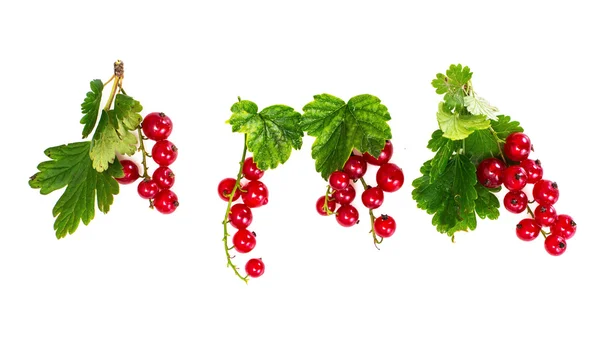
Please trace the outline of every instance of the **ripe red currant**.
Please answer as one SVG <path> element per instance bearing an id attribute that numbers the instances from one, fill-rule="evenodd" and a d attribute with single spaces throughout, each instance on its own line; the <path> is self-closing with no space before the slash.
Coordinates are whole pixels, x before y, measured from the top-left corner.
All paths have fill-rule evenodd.
<path id="1" fill-rule="evenodd" d="M 154 112 L 147 115 L 142 122 L 142 129 L 146 137 L 152 140 L 157 141 L 163 140 L 168 138 L 172 131 L 173 125 L 171 119 L 162 112 Z"/>
<path id="2" fill-rule="evenodd" d="M 131 160 L 124 159 L 126 160 L 120 160 L 121 165 L 123 169 L 123 173 L 124 173 L 123 177 L 114 179 L 119 183 L 125 185 L 130 184 L 136 181 L 140 176 L 138 167 L 136 163 Z"/>
<path id="3" fill-rule="evenodd" d="M 218 193 L 220 198 L 225 201 L 229 201 L 229 198 L 234 188 L 236 183 L 236 179 L 232 178 L 224 178 L 218 185 Z M 239 188 L 237 188 L 233 197 L 232 201 L 236 200 L 240 197 L 241 193 Z"/>
<path id="4" fill-rule="evenodd" d="M 506 166 L 501 160 L 494 158 L 488 158 L 480 162 L 477 169 L 477 176 L 479 183 L 485 187 L 490 188 L 496 188 L 502 184 L 502 176 Z"/>
<path id="5" fill-rule="evenodd" d="M 334 198 L 337 202 L 338 203 L 342 205 L 349 204 L 353 201 L 356 195 L 356 191 L 354 187 L 355 186 L 350 185 L 345 188 L 346 189 L 341 190 L 337 190 L 333 192 L 333 196 Z"/>
<path id="6" fill-rule="evenodd" d="M 391 236 L 395 233 L 396 227 L 396 222 L 391 216 L 387 215 L 382 215 L 374 220 L 374 226 L 375 234 L 383 238 L 387 238 Z"/>
<path id="7" fill-rule="evenodd" d="M 375 165 L 379 165 L 379 166 L 389 162 L 390 161 L 393 154 L 393 147 L 392 143 L 388 140 L 385 145 L 377 159 L 373 156 L 366 152 L 363 154 L 364 159 L 370 164 Z"/>
<path id="8" fill-rule="evenodd" d="M 552 205 L 556 203 L 559 197 L 559 191 L 558 186 L 556 182 L 552 182 L 548 180 L 540 180 L 534 185 L 532 193 L 534 200 L 540 204 L 545 205 Z"/>
<path id="9" fill-rule="evenodd" d="M 544 226 L 546 227 L 550 226 L 555 222 L 557 218 L 557 214 L 555 208 L 551 205 L 538 205 L 534 212 L 534 216 L 535 220 L 540 226 Z"/>
<path id="10" fill-rule="evenodd" d="M 528 136 L 523 133 L 517 132 L 509 135 L 506 139 L 504 147 L 504 152 L 507 158 L 513 161 L 521 161 L 527 159 L 530 153 L 531 149 L 531 142 Z"/>
<path id="11" fill-rule="evenodd" d="M 331 215 L 329 214 L 328 214 L 324 207 L 325 203 L 325 196 L 322 196 L 317 200 L 316 205 L 316 209 L 319 214 L 324 216 Z M 330 198 L 327 203 L 327 207 L 330 213 L 334 213 L 336 208 L 336 204 L 335 200 Z"/>
<path id="12" fill-rule="evenodd" d="M 347 174 L 342 171 L 335 171 L 330 175 L 329 182 L 330 186 L 335 190 L 342 190 L 346 188 L 350 183 L 350 178 Z"/>
<path id="13" fill-rule="evenodd" d="M 343 168 L 343 170 L 352 180 L 356 180 L 364 176 L 367 170 L 367 164 L 365 160 L 362 156 L 352 155 L 347 161 Z"/>
<path id="14" fill-rule="evenodd" d="M 241 229 L 245 229 L 251 224 L 253 219 L 253 215 L 250 208 L 244 204 L 239 203 L 233 205 L 230 210 L 228 217 L 230 223 L 234 228 Z"/>
<path id="15" fill-rule="evenodd" d="M 267 204 L 269 194 L 268 189 L 265 184 L 259 181 L 249 181 L 242 189 L 242 200 L 248 207 L 253 208 L 259 207 Z"/>
<path id="16" fill-rule="evenodd" d="M 386 192 L 394 192 L 400 189 L 404 182 L 404 175 L 402 169 L 396 165 L 392 163 L 387 163 L 382 165 L 381 165 L 376 174 L 376 180 L 379 188 Z"/>
<path id="17" fill-rule="evenodd" d="M 256 243 L 255 233 L 244 228 L 238 230 L 233 236 L 232 242 L 233 242 L 234 249 L 240 253 L 247 253 L 251 251 L 255 247 Z"/>
<path id="18" fill-rule="evenodd" d="M 535 220 L 530 218 L 527 218 L 522 220 L 517 224 L 516 229 L 516 234 L 518 238 L 524 241 L 530 241 L 535 239 L 539 235 L 541 228 L 539 224 Z"/>
<path id="19" fill-rule="evenodd" d="M 265 267 L 264 263 L 263 263 L 262 259 L 256 259 L 254 258 L 249 260 L 246 264 L 245 269 L 247 273 L 250 277 L 255 278 L 259 277 L 264 273 Z"/>
<path id="20" fill-rule="evenodd" d="M 378 187 L 369 187 L 363 191 L 361 198 L 364 206 L 369 209 L 374 209 L 378 208 L 383 204 L 384 198 L 384 192 Z"/>
<path id="21" fill-rule="evenodd" d="M 152 152 L 152 157 L 155 163 L 156 163 L 160 166 L 168 166 L 172 164 L 177 158 L 178 154 L 178 149 L 173 143 L 168 140 L 160 140 L 153 145 Z"/>
<path id="22" fill-rule="evenodd" d="M 178 199 L 176 194 L 170 190 L 166 189 L 161 191 L 154 197 L 153 204 L 155 209 L 161 213 L 165 214 L 169 214 L 174 212 L 179 205 Z"/>
<path id="23" fill-rule="evenodd" d="M 576 224 L 572 217 L 568 215 L 560 214 L 562 215 L 558 215 L 555 221 L 552 225 L 550 230 L 552 234 L 555 234 L 560 236 L 567 240 L 573 237 L 576 231 Z"/>
<path id="24" fill-rule="evenodd" d="M 522 191 L 511 191 L 505 194 L 504 201 L 504 206 L 509 212 L 517 214 L 523 212 L 527 208 L 527 204 L 528 200 L 526 194 Z"/>
<path id="25" fill-rule="evenodd" d="M 527 173 L 527 183 L 534 184 L 541 180 L 543 176 L 543 169 L 539 160 L 526 159 L 520 162 L 520 166 L 524 168 Z"/>
<path id="26" fill-rule="evenodd" d="M 503 174 L 503 183 L 506 188 L 510 191 L 518 191 L 524 188 L 527 183 L 527 175 L 526 171 L 522 167 L 515 165 L 507 167 Z"/>
<path id="27" fill-rule="evenodd" d="M 250 157 L 246 158 L 243 164 L 243 174 L 246 179 L 251 180 L 258 180 L 263 176 L 264 172 L 264 171 L 259 169 L 256 164 L 253 160 L 253 157 Z"/>
<path id="28" fill-rule="evenodd" d="M 162 166 L 154 171 L 152 178 L 161 189 L 170 189 L 174 185 L 175 179 L 175 175 L 170 168 Z"/>
<path id="29" fill-rule="evenodd" d="M 357 223 L 359 218 L 359 214 L 357 210 L 354 206 L 350 205 L 343 205 L 336 211 L 336 219 L 339 224 L 345 227 L 350 227 Z"/>
<path id="30" fill-rule="evenodd" d="M 144 199 L 152 199 L 156 196 L 160 189 L 156 182 L 152 179 L 143 179 L 138 185 L 138 186 L 137 190 L 140 197 Z"/>
<path id="31" fill-rule="evenodd" d="M 551 255 L 556 256 L 560 255 L 566 251 L 567 245 L 566 240 L 562 237 L 558 235 L 554 234 L 549 234 L 546 239 L 544 243 L 546 251 Z"/>

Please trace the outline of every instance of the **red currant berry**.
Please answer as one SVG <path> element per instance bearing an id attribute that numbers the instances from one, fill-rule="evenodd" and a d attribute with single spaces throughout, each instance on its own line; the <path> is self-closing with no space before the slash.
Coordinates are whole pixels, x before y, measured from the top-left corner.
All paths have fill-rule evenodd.
<path id="1" fill-rule="evenodd" d="M 119 183 L 125 185 L 130 184 L 136 181 L 140 177 L 138 165 L 131 160 L 121 160 L 120 163 L 123 169 L 123 173 L 124 173 L 123 177 L 114 179 Z"/>
<path id="2" fill-rule="evenodd" d="M 346 188 L 350 183 L 350 177 L 345 173 L 341 171 L 335 171 L 330 175 L 329 182 L 330 186 L 335 190 L 342 190 Z"/>
<path id="3" fill-rule="evenodd" d="M 356 180 L 364 176 L 367 170 L 367 164 L 364 158 L 356 155 L 352 155 L 347 161 L 343 168 L 343 170 L 352 180 Z"/>
<path id="4" fill-rule="evenodd" d="M 253 157 L 250 157 L 246 158 L 243 164 L 243 173 L 245 178 L 249 180 L 258 180 L 263 176 L 264 172 L 264 171 L 259 169 L 256 164 L 253 160 Z"/>
<path id="5" fill-rule="evenodd" d="M 317 212 L 321 215 L 326 216 L 330 215 L 325 210 L 325 196 L 321 196 L 317 201 L 316 204 L 316 208 Z M 327 202 L 327 207 L 329 211 L 329 213 L 334 213 L 336 208 L 336 201 L 330 198 Z"/>
<path id="6" fill-rule="evenodd" d="M 516 229 L 516 234 L 518 238 L 524 241 L 530 241 L 535 239 L 539 234 L 541 229 L 540 225 L 537 224 L 535 220 L 530 218 L 527 218 L 522 220 L 517 224 Z"/>
<path id="7" fill-rule="evenodd" d="M 374 209 L 379 208 L 383 204 L 384 196 L 384 192 L 378 187 L 369 187 L 362 193 L 361 199 L 364 206 L 369 209 Z"/>
<path id="8" fill-rule="evenodd" d="M 520 162 L 520 166 L 524 168 L 527 173 L 527 183 L 534 184 L 541 180 L 543 176 L 543 169 L 539 160 L 526 159 Z"/>
<path id="9" fill-rule="evenodd" d="M 170 190 L 166 189 L 161 191 L 154 197 L 153 204 L 155 209 L 161 213 L 165 214 L 169 214 L 174 212 L 179 205 L 178 199 L 176 194 Z"/>
<path id="10" fill-rule="evenodd" d="M 502 184 L 502 176 L 506 166 L 501 160 L 494 158 L 487 158 L 480 162 L 477 169 L 477 176 L 479 183 L 485 187 L 490 188 L 496 188 Z"/>
<path id="11" fill-rule="evenodd" d="M 336 219 L 339 224 L 345 227 L 350 227 L 357 223 L 359 218 L 359 214 L 357 210 L 354 206 L 350 205 L 343 205 L 336 211 Z"/>
<path id="12" fill-rule="evenodd" d="M 225 201 L 229 201 L 230 196 L 234 188 L 236 183 L 236 179 L 232 178 L 224 178 L 218 185 L 218 193 L 220 198 Z M 241 195 L 239 187 L 236 190 L 232 200 L 233 201 L 237 200 Z"/>
<path id="13" fill-rule="evenodd" d="M 173 125 L 171 119 L 162 112 L 154 112 L 147 115 L 142 122 L 142 129 L 146 137 L 152 140 L 157 141 L 163 140 L 168 138 L 172 131 Z"/>
<path id="14" fill-rule="evenodd" d="M 153 145 L 152 152 L 152 157 L 155 163 L 161 166 L 168 166 L 172 164 L 177 158 L 178 154 L 178 149 L 173 143 L 168 140 L 160 140 Z"/>
<path id="15" fill-rule="evenodd" d="M 370 164 L 375 165 L 379 165 L 379 166 L 389 162 L 390 161 L 393 154 L 393 147 L 392 143 L 388 140 L 385 145 L 377 159 L 368 153 L 364 153 L 363 156 L 366 161 Z"/>
<path id="16" fill-rule="evenodd" d="M 234 235 L 232 240 L 235 250 L 241 253 L 247 253 L 251 251 L 255 247 L 256 243 L 255 233 L 248 230 L 244 228 L 245 229 L 239 229 Z"/>
<path id="17" fill-rule="evenodd" d="M 551 234 L 546 237 L 544 245 L 546 250 L 550 255 L 556 256 L 560 255 L 566 251 L 567 245 L 566 240 L 562 237 L 558 235 L 554 234 Z"/>
<path id="18" fill-rule="evenodd" d="M 506 139 L 504 147 L 504 152 L 507 158 L 513 161 L 521 161 L 527 159 L 530 153 L 531 149 L 531 142 L 528 136 L 523 133 L 511 133 Z"/>
<path id="19" fill-rule="evenodd" d="M 374 220 L 374 226 L 375 234 L 383 238 L 387 238 L 391 236 L 395 233 L 396 227 L 396 223 L 394 219 L 390 216 L 386 215 L 382 215 Z"/>
<path id="20" fill-rule="evenodd" d="M 152 199 L 156 196 L 159 191 L 159 187 L 155 181 L 151 179 L 143 179 L 138 185 L 138 186 L 137 190 L 140 197 L 144 199 Z"/>
<path id="21" fill-rule="evenodd" d="M 230 210 L 228 217 L 230 224 L 235 228 L 240 229 L 244 229 L 248 227 L 252 223 L 253 217 L 253 213 L 252 215 L 251 209 L 244 204 L 239 203 L 233 205 Z"/>
<path id="22" fill-rule="evenodd" d="M 255 278 L 259 277 L 264 273 L 265 267 L 264 263 L 263 263 L 262 259 L 257 259 L 253 258 L 255 259 L 250 259 L 246 264 L 245 269 L 248 275 L 249 276 Z"/>
<path id="23" fill-rule="evenodd" d="M 259 207 L 267 204 L 269 194 L 268 189 L 265 184 L 259 181 L 251 181 L 242 188 L 242 200 L 248 207 L 253 208 Z"/>
<path id="24" fill-rule="evenodd" d="M 381 165 L 376 174 L 376 180 L 379 188 L 386 192 L 394 192 L 400 189 L 404 182 L 404 175 L 402 169 L 396 165 L 392 163 L 387 163 L 382 165 Z"/>
<path id="25" fill-rule="evenodd" d="M 558 186 L 556 182 L 552 182 L 548 180 L 540 180 L 534 185 L 532 193 L 535 201 L 542 205 L 552 205 L 556 203 L 559 197 L 559 191 Z"/>
<path id="26" fill-rule="evenodd" d="M 527 175 L 526 171 L 522 167 L 515 165 L 507 167 L 503 174 L 503 183 L 506 188 L 510 191 L 518 191 L 524 188 L 527 183 Z"/>
<path id="27" fill-rule="evenodd" d="M 152 178 L 157 184 L 161 189 L 170 189 L 174 185 L 175 179 L 175 175 L 170 168 L 162 166 L 154 171 Z"/>
<path id="28" fill-rule="evenodd" d="M 572 217 L 568 215 L 560 214 L 562 215 L 558 215 L 555 221 L 552 225 L 550 230 L 552 234 L 555 234 L 560 236 L 567 240 L 573 237 L 576 231 L 576 224 Z"/>
<path id="29" fill-rule="evenodd" d="M 342 190 L 337 190 L 333 192 L 333 196 L 334 198 L 337 202 L 338 203 L 342 205 L 349 204 L 353 201 L 356 195 L 356 192 L 354 186 L 350 185 L 349 186 Z"/>
<path id="30" fill-rule="evenodd" d="M 528 200 L 526 194 L 522 191 L 510 191 L 505 195 L 504 200 L 504 206 L 509 212 L 517 214 L 523 212 L 527 208 L 527 204 Z"/>
<path id="31" fill-rule="evenodd" d="M 557 219 L 557 214 L 555 208 L 551 205 L 538 205 L 534 212 L 534 217 L 537 223 L 541 226 L 547 227 L 552 225 Z"/>

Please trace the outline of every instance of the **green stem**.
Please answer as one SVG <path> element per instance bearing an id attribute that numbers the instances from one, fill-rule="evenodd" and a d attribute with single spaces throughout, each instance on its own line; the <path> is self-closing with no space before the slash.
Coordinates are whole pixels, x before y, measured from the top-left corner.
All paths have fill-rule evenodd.
<path id="1" fill-rule="evenodd" d="M 498 136 L 495 130 L 490 126 L 489 128 L 488 128 L 491 133 L 493 136 L 497 144 L 500 156 L 501 156 L 504 163 L 506 164 L 507 162 L 503 154 L 503 150 L 501 146 L 501 142 L 502 144 L 503 142 Z"/>
<path id="2" fill-rule="evenodd" d="M 373 238 L 375 247 L 379 250 L 379 248 L 377 245 L 382 243 L 383 239 L 384 238 L 382 238 L 378 240 L 375 232 L 374 225 L 375 217 L 372 209 L 369 209 L 370 220 L 371 226 L 371 231 Z M 361 183 L 363 186 L 364 190 L 368 190 L 368 185 L 362 176 L 360 179 Z"/>
<path id="3" fill-rule="evenodd" d="M 104 108 L 105 111 L 109 111 L 116 94 L 119 84 L 119 82 L 120 78 L 115 76 L 112 78 L 113 83 L 109 97 L 106 104 Z"/>
<path id="4" fill-rule="evenodd" d="M 138 151 L 140 151 L 142 155 L 143 175 L 144 179 L 149 179 L 150 177 L 148 174 L 147 157 L 151 157 L 149 153 L 145 150 L 144 142 L 145 138 L 142 133 L 141 125 L 137 128 L 140 145 L 138 149 Z"/>
<path id="5" fill-rule="evenodd" d="M 527 205 L 527 212 L 531 217 L 535 219 L 535 218 L 534 214 L 529 205 L 528 203 Z M 549 233 L 547 233 L 540 227 L 540 231 L 544 238 L 545 240 L 548 234 Z"/>
<path id="6" fill-rule="evenodd" d="M 330 211 L 328 206 L 329 198 L 332 192 L 331 191 L 331 187 L 332 186 L 328 185 L 326 191 L 323 208 L 323 211 L 325 211 L 328 217 L 329 216 L 335 214 L 335 212 Z"/>

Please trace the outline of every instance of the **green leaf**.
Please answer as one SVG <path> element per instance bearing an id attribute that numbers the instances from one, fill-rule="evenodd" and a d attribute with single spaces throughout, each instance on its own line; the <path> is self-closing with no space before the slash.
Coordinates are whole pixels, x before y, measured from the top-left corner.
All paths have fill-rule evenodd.
<path id="1" fill-rule="evenodd" d="M 499 111 L 497 107 L 490 105 L 488 101 L 478 96 L 474 95 L 469 95 L 464 98 L 464 102 L 469 112 L 474 115 L 483 115 L 492 120 L 497 120 L 496 113 Z"/>
<path id="2" fill-rule="evenodd" d="M 43 162 L 38 165 L 39 172 L 30 178 L 29 184 L 32 188 L 39 189 L 41 194 L 48 194 L 66 186 L 65 190 L 53 208 L 53 215 L 56 219 L 54 225 L 56 236 L 59 239 L 75 232 L 81 221 L 86 225 L 95 217 L 95 202 L 102 213 L 108 212 L 116 194 L 119 192 L 119 185 L 114 178 L 123 176 L 122 168 L 119 162 L 110 165 L 105 172 L 99 173 L 92 166 L 92 161 L 89 156 L 91 143 L 86 141 L 49 148 L 44 153 L 52 160 Z"/>
<path id="3" fill-rule="evenodd" d="M 445 170 L 449 160 L 453 153 L 456 147 L 454 142 L 447 138 L 443 137 L 443 134 L 441 130 L 437 130 L 432 134 L 432 138 L 428 144 L 428 148 L 432 149 L 432 150 L 437 152 L 431 162 L 430 178 L 430 182 L 435 181 Z"/>
<path id="4" fill-rule="evenodd" d="M 440 73 L 437 74 L 435 79 L 432 81 L 432 85 L 436 88 L 436 93 L 441 94 L 445 94 L 444 100 L 451 109 L 460 108 L 464 107 L 465 88 L 473 75 L 468 66 L 463 67 L 459 64 L 455 65 L 451 65 L 445 75 Z"/>
<path id="5" fill-rule="evenodd" d="M 475 202 L 475 209 L 478 216 L 482 219 L 487 218 L 493 220 L 498 219 L 500 214 L 499 210 L 500 206 L 500 202 L 494 193 L 500 191 L 500 187 L 492 189 L 487 188 L 478 183 L 475 186 L 478 196 Z"/>
<path id="6" fill-rule="evenodd" d="M 509 120 L 511 118 L 507 116 L 499 115 L 497 121 L 494 120 L 490 121 L 491 131 L 490 129 L 474 131 L 465 141 L 465 154 L 472 159 L 470 160 L 476 164 L 477 164 L 482 160 L 489 157 L 495 157 L 499 158 L 501 155 L 501 149 L 506 138 L 510 133 L 523 131 L 518 122 Z M 495 132 L 498 139 L 495 138 L 492 130 Z"/>
<path id="7" fill-rule="evenodd" d="M 445 108 L 443 102 L 441 102 L 438 107 L 438 111 L 436 115 L 440 129 L 444 132 L 443 136 L 452 140 L 460 140 L 466 138 L 476 130 L 480 130 L 487 129 L 490 125 L 490 121 L 484 115 L 463 115 L 456 112 L 452 113 Z"/>
<path id="8" fill-rule="evenodd" d="M 377 97 L 367 94 L 355 96 L 349 100 L 347 104 L 342 100 L 329 94 L 315 95 L 313 101 L 304 106 L 301 124 L 302 129 L 312 136 L 317 137 L 312 147 L 312 154 L 317 172 L 321 173 L 323 178 L 327 179 L 332 172 L 341 169 L 351 154 L 353 149 L 363 152 L 368 152 L 376 158 L 385 146 L 385 142 L 392 137 L 391 130 L 387 122 L 392 118 L 387 109 Z"/>
<path id="9" fill-rule="evenodd" d="M 129 96 L 122 94 L 117 94 L 115 98 L 114 111 L 114 119 L 120 121 L 123 125 L 125 129 L 131 131 L 136 130 L 142 121 L 142 117 L 140 113 L 143 109 L 142 105 L 136 100 Z M 112 124 L 116 129 L 115 123 Z"/>
<path id="10" fill-rule="evenodd" d="M 519 122 L 511 120 L 510 116 L 499 115 L 497 121 L 491 121 L 491 127 L 496 133 L 499 139 L 504 142 L 508 136 L 512 133 L 517 132 L 523 132 L 523 128 L 521 127 Z"/>
<path id="11" fill-rule="evenodd" d="M 256 104 L 246 100 L 240 100 L 231 107 L 232 114 L 227 123 L 231 124 L 232 131 L 247 134 L 246 146 L 253 153 L 254 161 L 261 170 L 273 169 L 287 161 L 291 154 L 292 149 L 300 149 L 302 145 L 302 138 L 304 134 L 299 125 L 300 114 L 290 107 L 285 105 L 275 105 L 265 108 L 259 112 Z"/>
<path id="12" fill-rule="evenodd" d="M 105 171 L 113 163 L 117 153 L 131 155 L 136 152 L 137 139 L 134 135 L 126 130 L 124 124 L 119 120 L 109 120 L 114 116 L 112 112 L 108 112 L 103 110 L 95 133 L 91 143 L 91 147 L 89 155 L 93 163 L 93 168 L 100 172 Z M 112 124 L 116 122 L 118 127 L 115 129 Z"/>
<path id="13" fill-rule="evenodd" d="M 91 92 L 87 92 L 86 97 L 81 105 L 81 110 L 84 115 L 79 122 L 85 126 L 82 133 L 84 139 L 91 133 L 95 126 L 98 116 L 101 100 L 103 88 L 103 84 L 101 80 L 92 80 L 90 83 Z"/>

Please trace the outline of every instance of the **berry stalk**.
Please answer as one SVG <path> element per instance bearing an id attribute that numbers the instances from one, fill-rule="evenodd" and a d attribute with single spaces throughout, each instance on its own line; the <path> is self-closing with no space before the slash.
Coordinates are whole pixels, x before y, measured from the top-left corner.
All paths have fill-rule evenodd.
<path id="1" fill-rule="evenodd" d="M 376 234 L 374 225 L 375 219 L 375 217 L 372 209 L 369 209 L 371 228 L 370 232 L 372 233 L 373 238 L 375 247 L 379 250 L 379 248 L 377 245 L 382 243 L 383 239 L 384 238 L 382 238 L 378 240 Z M 363 186 L 364 190 L 368 190 L 368 185 L 362 176 L 360 179 L 361 183 Z"/>

